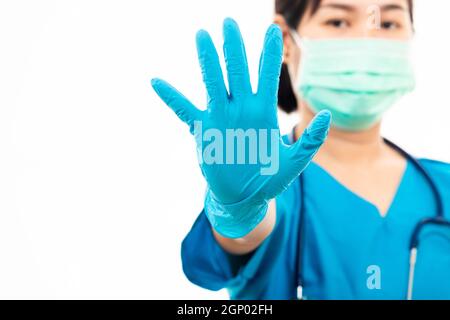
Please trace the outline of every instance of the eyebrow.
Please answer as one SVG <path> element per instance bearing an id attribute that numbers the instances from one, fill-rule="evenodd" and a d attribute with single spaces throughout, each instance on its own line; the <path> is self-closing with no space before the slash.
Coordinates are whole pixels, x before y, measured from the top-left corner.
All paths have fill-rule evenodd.
<path id="1" fill-rule="evenodd" d="M 319 9 L 322 8 L 329 8 L 342 10 L 350 12 L 356 11 L 355 7 L 351 5 L 342 4 L 338 3 L 330 3 L 326 4 L 320 5 Z M 396 4 L 385 4 L 387 5 L 383 5 L 380 7 L 381 11 L 388 11 L 397 10 L 406 11 L 406 9 L 404 6 Z"/>
<path id="2" fill-rule="evenodd" d="M 387 11 L 398 10 L 405 11 L 407 10 L 404 6 L 396 4 L 389 4 L 381 6 L 381 11 Z"/>
<path id="3" fill-rule="evenodd" d="M 334 3 L 330 3 L 321 5 L 320 6 L 319 8 L 327 8 L 338 9 L 347 11 L 351 12 L 356 10 L 354 6 L 344 4 Z"/>

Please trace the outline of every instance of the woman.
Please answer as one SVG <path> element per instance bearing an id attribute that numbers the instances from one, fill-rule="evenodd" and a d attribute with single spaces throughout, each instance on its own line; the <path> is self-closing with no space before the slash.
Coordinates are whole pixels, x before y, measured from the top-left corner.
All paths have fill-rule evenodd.
<path id="1" fill-rule="evenodd" d="M 271 26 L 266 35 L 260 66 L 258 89 L 254 94 L 251 89 L 244 46 L 236 23 L 228 18 L 224 23 L 224 50 L 229 82 L 229 92 L 225 86 L 218 58 L 210 37 L 204 30 L 197 34 L 199 59 L 208 94 L 207 111 L 200 111 L 177 91 L 162 80 L 154 79 L 152 85 L 161 98 L 189 125 L 197 143 L 201 170 L 208 184 L 204 208 L 182 245 L 183 271 L 193 283 L 212 290 L 227 288 L 232 299 L 292 299 L 298 295 L 297 286 L 303 286 L 303 295 L 310 299 L 405 299 L 409 288 L 411 299 L 450 299 L 450 229 L 445 224 L 425 226 L 420 234 L 420 248 L 414 273 L 409 272 L 409 247 L 411 236 L 419 221 L 434 216 L 440 209 L 432 186 L 413 161 L 380 136 L 381 115 L 401 97 L 414 89 L 414 78 L 408 57 L 409 43 L 413 36 L 413 0 L 276 0 L 275 26 Z M 299 110 L 300 119 L 292 134 L 280 142 L 266 137 L 266 150 L 277 151 L 277 166 L 267 174 L 267 160 L 232 162 L 239 147 L 220 149 L 216 143 L 232 129 L 243 128 L 247 134 L 246 159 L 251 159 L 251 129 L 271 131 L 278 129 L 276 103 L 285 111 Z M 420 160 L 442 197 L 444 209 L 450 212 L 450 165 L 434 161 Z"/>

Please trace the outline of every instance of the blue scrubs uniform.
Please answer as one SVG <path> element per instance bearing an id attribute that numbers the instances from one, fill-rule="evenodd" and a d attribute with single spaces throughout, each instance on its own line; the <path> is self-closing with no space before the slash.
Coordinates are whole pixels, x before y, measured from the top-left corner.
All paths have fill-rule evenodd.
<path id="1" fill-rule="evenodd" d="M 183 270 L 190 281 L 204 288 L 215 290 L 227 288 L 232 299 L 295 299 L 297 295 L 298 274 L 297 270 L 300 211 L 304 214 L 305 228 L 302 266 L 303 272 L 303 294 L 308 299 L 406 299 L 409 265 L 409 240 L 418 221 L 436 214 L 436 205 L 430 188 L 423 176 L 409 161 L 407 167 L 394 199 L 385 217 L 381 216 L 375 206 L 354 193 L 341 184 L 317 164 L 311 163 L 303 173 L 304 203 L 300 203 L 300 179 L 295 180 L 286 191 L 276 198 L 277 218 L 275 229 L 257 250 L 246 256 L 233 256 L 224 251 L 215 240 L 205 213 L 201 213 L 182 245 Z M 429 226 L 421 234 L 415 276 L 413 299 L 450 299 L 450 228 Z M 443 199 L 446 220 L 450 218 L 450 165 L 430 160 L 420 160 L 436 183 Z"/>

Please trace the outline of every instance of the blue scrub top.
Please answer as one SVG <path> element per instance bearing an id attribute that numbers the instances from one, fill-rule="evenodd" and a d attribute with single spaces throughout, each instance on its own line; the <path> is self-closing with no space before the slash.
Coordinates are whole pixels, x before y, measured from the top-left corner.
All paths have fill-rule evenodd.
<path id="1" fill-rule="evenodd" d="M 394 199 L 385 217 L 380 216 L 377 208 L 345 187 L 317 164 L 311 163 L 303 173 L 304 204 L 300 203 L 300 179 L 295 180 L 286 191 L 276 198 L 277 221 L 273 232 L 252 254 L 245 257 L 235 257 L 224 251 L 216 241 L 205 213 L 201 213 L 183 242 L 181 252 L 184 272 L 190 281 L 204 288 L 215 290 L 227 288 L 232 299 L 296 299 L 298 278 L 297 270 L 299 225 L 300 215 L 304 213 L 304 247 L 302 267 L 303 285 L 303 294 L 308 299 L 406 299 L 409 268 L 409 241 L 416 224 L 424 218 L 435 216 L 436 206 L 432 191 L 423 176 L 409 160 L 407 167 Z M 427 226 L 421 234 L 415 274 L 413 299 L 450 299 L 450 228 Z M 443 198 L 445 218 L 450 219 L 450 164 L 424 159 L 420 161 L 434 180 Z"/>

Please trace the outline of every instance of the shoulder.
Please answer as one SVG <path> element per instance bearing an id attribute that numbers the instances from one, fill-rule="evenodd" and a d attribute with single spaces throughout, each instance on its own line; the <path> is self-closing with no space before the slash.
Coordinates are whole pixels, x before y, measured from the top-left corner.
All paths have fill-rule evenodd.
<path id="1" fill-rule="evenodd" d="M 444 209 L 447 218 L 449 218 L 450 206 L 450 163 L 429 159 L 418 159 L 427 172 L 430 176 L 437 187 L 440 193 L 441 199 L 443 199 Z"/>
<path id="2" fill-rule="evenodd" d="M 419 159 L 420 164 L 422 165 L 439 190 L 441 198 L 443 199 L 445 212 L 449 213 L 450 207 L 450 164 L 440 161 L 428 159 Z"/>
<path id="3" fill-rule="evenodd" d="M 418 160 L 422 165 L 429 173 L 429 174 L 437 179 L 442 180 L 449 182 L 450 182 L 450 163 L 448 163 L 436 160 L 431 159 L 421 158 L 422 159 L 418 159 Z"/>

